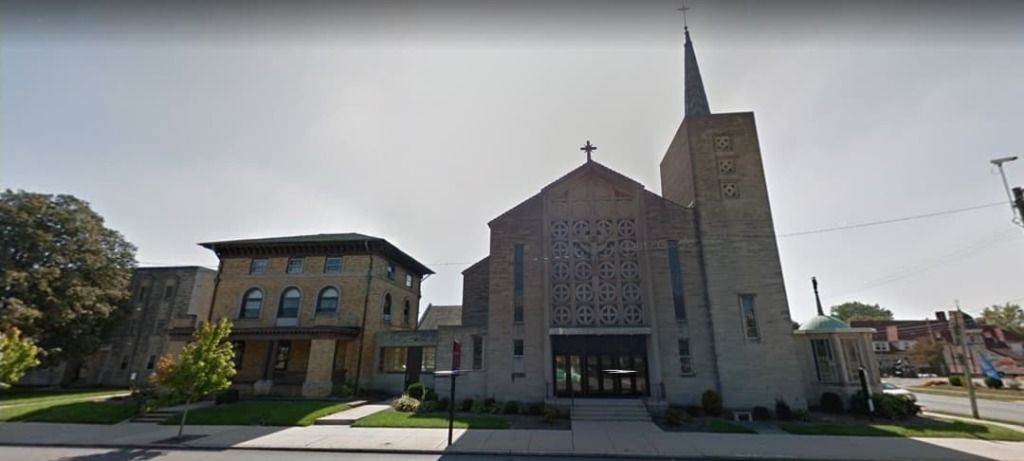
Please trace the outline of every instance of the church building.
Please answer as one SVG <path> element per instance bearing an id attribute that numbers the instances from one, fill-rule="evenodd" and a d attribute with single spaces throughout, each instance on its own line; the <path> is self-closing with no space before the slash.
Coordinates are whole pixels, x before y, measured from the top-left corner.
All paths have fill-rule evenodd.
<path id="1" fill-rule="evenodd" d="M 812 336 L 794 334 L 784 283 L 753 112 L 711 113 L 688 30 L 685 43 L 685 105 L 682 122 L 662 159 L 660 194 L 592 159 L 590 141 L 584 147 L 588 161 L 490 222 L 490 254 L 465 270 L 461 325 L 436 328 L 436 369 L 450 369 L 454 341 L 460 343 L 462 373 L 456 386 L 458 397 L 556 402 L 601 397 L 631 398 L 657 405 L 699 403 L 705 390 L 716 390 L 727 408 L 773 407 L 779 399 L 798 409 L 817 402 L 820 389 L 804 382 L 821 378 L 813 367 L 822 365 L 802 343 Z M 380 345 L 400 347 L 421 332 L 388 336 Z M 837 387 L 849 396 L 856 387 L 846 374 Z M 871 352 L 866 339 L 856 346 L 858 363 Z M 433 383 L 441 396 L 448 394 L 448 379 L 437 378 Z"/>

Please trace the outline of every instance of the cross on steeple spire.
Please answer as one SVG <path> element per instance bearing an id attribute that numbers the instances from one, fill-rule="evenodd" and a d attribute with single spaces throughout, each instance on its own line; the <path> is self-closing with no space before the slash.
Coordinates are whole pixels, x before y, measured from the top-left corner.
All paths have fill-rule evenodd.
<path id="1" fill-rule="evenodd" d="M 696 116 L 710 115 L 710 110 L 697 61 L 686 22 L 685 12 L 689 9 L 684 5 L 679 10 L 683 12 L 684 18 L 684 34 L 685 38 L 684 49 L 684 70 L 685 84 L 684 88 L 685 106 L 685 117 Z"/>
<path id="2" fill-rule="evenodd" d="M 585 151 L 587 155 L 587 161 L 590 162 L 591 160 L 591 155 L 592 151 L 599 149 L 595 146 L 591 144 L 590 140 L 587 140 L 585 145 L 579 149 L 582 151 Z"/>

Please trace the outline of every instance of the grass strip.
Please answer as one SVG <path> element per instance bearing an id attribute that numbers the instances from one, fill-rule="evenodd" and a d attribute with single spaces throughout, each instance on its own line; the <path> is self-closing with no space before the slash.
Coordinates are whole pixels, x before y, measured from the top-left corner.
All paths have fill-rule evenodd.
<path id="1" fill-rule="evenodd" d="M 348 408 L 347 404 L 334 401 L 318 400 L 247 400 L 229 404 L 213 406 L 190 411 L 186 421 L 186 425 L 250 425 L 273 426 L 307 426 L 313 424 L 316 419 Z M 160 424 L 175 425 L 180 423 L 180 415 L 176 415 Z"/>
<path id="2" fill-rule="evenodd" d="M 400 412 L 390 409 L 367 416 L 356 421 L 352 427 L 377 427 L 400 428 L 448 428 L 447 413 L 432 413 L 420 414 Z M 458 428 L 479 429 L 508 429 L 510 425 L 507 419 L 500 416 L 464 414 L 455 414 L 454 427 Z"/>
<path id="3" fill-rule="evenodd" d="M 136 407 L 132 404 L 103 402 L 82 401 L 59 404 L 27 405 L 9 409 L 17 414 L 6 420 L 13 421 L 96 424 L 114 424 L 126 420 L 134 415 Z"/>

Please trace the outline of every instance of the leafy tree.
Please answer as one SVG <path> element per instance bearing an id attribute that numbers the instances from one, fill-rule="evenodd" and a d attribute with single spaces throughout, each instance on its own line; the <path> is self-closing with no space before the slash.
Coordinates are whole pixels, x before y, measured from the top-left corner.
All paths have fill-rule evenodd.
<path id="1" fill-rule="evenodd" d="M 852 301 L 830 307 L 831 316 L 839 319 L 845 322 L 849 322 L 855 320 L 892 320 L 894 316 L 892 312 L 876 304 L 874 305 L 865 304 L 860 302 Z"/>
<path id="2" fill-rule="evenodd" d="M 193 340 L 184 346 L 176 360 L 171 354 L 166 354 L 160 359 L 155 372 L 150 378 L 151 382 L 171 392 L 175 396 L 185 400 L 186 409 L 180 421 L 178 438 L 181 438 L 188 414 L 187 405 L 212 393 L 228 389 L 231 384 L 230 378 L 236 373 L 233 361 L 234 351 L 228 339 L 233 325 L 226 319 L 221 319 L 217 324 L 203 323 L 193 332 Z"/>
<path id="3" fill-rule="evenodd" d="M 52 195 L 6 190 L 0 194 L 0 331 L 16 326 L 42 349 L 44 365 L 51 365 L 66 359 L 73 363 L 95 352 L 119 314 L 129 296 L 130 281 L 135 264 L 134 259 L 135 247 L 126 241 L 120 233 L 105 227 L 103 218 L 89 208 L 88 203 L 69 195 Z M 68 366 L 76 372 L 78 366 Z"/>
<path id="4" fill-rule="evenodd" d="M 995 325 L 1006 330 L 1012 331 L 1019 334 L 1024 335 L 1024 310 L 1018 305 L 1008 303 L 1004 305 L 995 305 L 985 308 L 981 313 L 980 317 L 986 324 Z"/>
<path id="5" fill-rule="evenodd" d="M 6 388 L 20 380 L 26 371 L 40 363 L 37 357 L 41 349 L 35 345 L 31 339 L 22 337 L 19 328 L 10 328 L 7 332 L 0 336 L 0 389 Z"/>
<path id="6" fill-rule="evenodd" d="M 944 362 L 943 344 L 930 337 L 921 337 L 908 351 L 908 357 L 913 363 L 919 367 L 925 366 L 929 367 L 933 370 L 945 373 Z"/>

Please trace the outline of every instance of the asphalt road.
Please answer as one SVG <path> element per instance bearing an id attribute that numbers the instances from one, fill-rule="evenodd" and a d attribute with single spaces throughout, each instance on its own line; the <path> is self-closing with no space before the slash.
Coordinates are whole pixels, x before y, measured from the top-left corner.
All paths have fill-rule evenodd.
<path id="1" fill-rule="evenodd" d="M 987 418 L 1004 421 L 1024 424 L 1024 401 L 1004 401 L 977 399 L 979 414 L 983 419 Z M 916 394 L 918 404 L 922 406 L 925 411 L 932 411 L 962 415 L 971 416 L 971 409 L 969 401 L 966 397 L 942 396 L 917 392 Z"/>
<path id="2" fill-rule="evenodd" d="M 372 461 L 475 461 L 490 460 L 513 461 L 544 461 L 567 460 L 579 461 L 608 459 L 610 458 L 552 457 L 520 457 L 498 456 L 456 455 L 417 455 L 366 453 L 298 452 L 291 451 L 235 450 L 209 451 L 205 450 L 119 449 L 69 448 L 61 447 L 18 447 L 0 446 L 0 460 L 7 461 L 186 461 L 194 460 L 211 461 L 245 461 L 278 460 L 294 461 L 298 459 L 313 461 Z"/>

